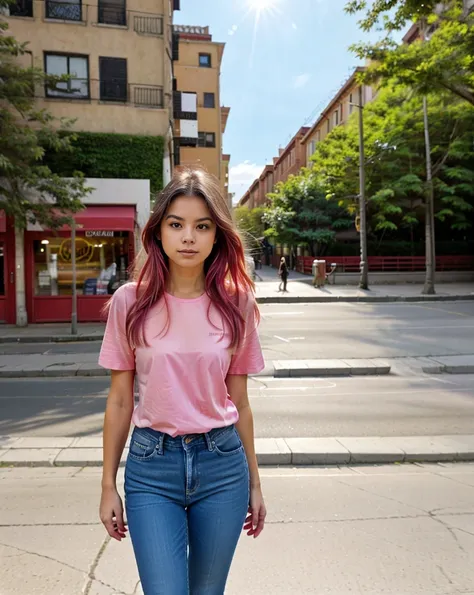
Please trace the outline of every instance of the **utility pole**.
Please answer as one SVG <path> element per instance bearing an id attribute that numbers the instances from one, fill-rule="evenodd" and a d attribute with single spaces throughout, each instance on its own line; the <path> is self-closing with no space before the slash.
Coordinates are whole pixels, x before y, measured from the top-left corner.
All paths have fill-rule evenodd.
<path id="1" fill-rule="evenodd" d="M 427 188 L 425 200 L 425 249 L 426 261 L 425 282 L 422 294 L 435 295 L 435 275 L 436 265 L 435 242 L 434 194 L 434 189 L 432 177 L 431 145 L 430 141 L 428 111 L 428 102 L 425 94 L 423 97 L 423 107 L 424 129 L 426 156 Z M 427 25 L 425 20 L 422 24 L 423 41 L 426 42 L 426 29 Z"/>
<path id="2" fill-rule="evenodd" d="M 71 224 L 71 255 L 72 277 L 72 302 L 71 325 L 71 335 L 77 335 L 77 282 L 76 259 L 76 223 L 74 218 Z"/>
<path id="3" fill-rule="evenodd" d="M 359 287 L 364 290 L 368 290 L 368 267 L 367 244 L 367 225 L 365 183 L 365 161 L 364 138 L 363 115 L 363 84 L 360 84 L 359 91 L 359 179 L 360 185 L 359 200 L 360 222 L 360 278 Z"/>

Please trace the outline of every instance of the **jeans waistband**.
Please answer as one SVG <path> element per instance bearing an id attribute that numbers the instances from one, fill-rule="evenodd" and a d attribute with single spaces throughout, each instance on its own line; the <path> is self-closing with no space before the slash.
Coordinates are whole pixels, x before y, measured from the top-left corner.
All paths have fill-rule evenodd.
<path id="1" fill-rule="evenodd" d="M 215 428 L 206 433 L 201 433 L 181 435 L 173 437 L 166 433 L 149 428 L 143 428 L 135 427 L 134 432 L 143 433 L 156 441 L 159 451 L 162 452 L 164 447 L 174 449 L 181 449 L 187 446 L 201 446 L 205 445 L 210 451 L 213 448 L 212 443 L 217 437 L 235 430 L 235 424 L 219 428 Z"/>

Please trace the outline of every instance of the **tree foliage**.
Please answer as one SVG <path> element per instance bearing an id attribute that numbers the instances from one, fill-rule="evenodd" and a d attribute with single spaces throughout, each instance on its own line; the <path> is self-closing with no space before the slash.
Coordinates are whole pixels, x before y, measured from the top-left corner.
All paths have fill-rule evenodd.
<path id="1" fill-rule="evenodd" d="M 265 210 L 263 207 L 258 207 L 251 209 L 245 206 L 239 206 L 234 209 L 234 219 L 243 238 L 246 248 L 251 251 L 260 249 L 260 244 L 259 240 L 264 236 L 264 225 L 263 218 Z"/>
<path id="2" fill-rule="evenodd" d="M 439 1 L 399 0 L 377 0 L 369 9 L 366 2 L 351 2 L 346 7 L 347 11 L 353 13 L 366 10 L 365 18 L 360 23 L 362 30 L 369 30 L 382 22 L 388 36 L 376 43 L 364 43 L 356 44 L 351 48 L 359 58 L 369 60 L 372 66 L 361 77 L 365 82 L 386 85 L 396 78 L 399 84 L 409 86 L 423 94 L 448 91 L 474 105 L 474 15 L 469 13 L 461 0 L 457 0 L 441 5 Z M 413 19 L 420 25 L 420 37 L 411 43 L 397 43 L 390 34 L 395 30 L 408 26 Z M 422 39 L 426 31 L 426 40 Z M 392 9 L 393 14 L 387 14 Z"/>
<path id="3" fill-rule="evenodd" d="M 70 179 L 62 179 L 41 162 L 46 151 L 71 151 L 71 121 L 57 120 L 46 110 L 37 108 L 35 98 L 35 87 L 42 85 L 54 86 L 63 79 L 59 77 L 49 77 L 39 69 L 21 66 L 21 57 L 26 54 L 28 44 L 19 42 L 9 33 L 6 21 L 0 18 L 0 209 L 14 218 L 16 227 L 25 227 L 28 221 L 37 222 L 53 229 L 70 221 L 70 214 L 84 208 L 81 199 L 88 191 L 80 174 L 76 174 Z M 7 0 L 0 0 L 0 9 L 8 5 Z"/>
<path id="4" fill-rule="evenodd" d="M 284 243 L 292 245 L 304 245 L 309 248 L 313 256 L 323 255 L 335 240 L 337 231 L 347 229 L 353 226 L 354 222 L 343 208 L 334 201 L 326 199 L 324 189 L 313 174 L 308 170 L 304 170 L 300 176 L 290 176 L 286 182 L 278 184 L 275 193 L 269 195 L 271 205 L 266 209 L 264 220 L 268 225 L 265 235 L 278 243 Z"/>
<path id="5" fill-rule="evenodd" d="M 426 194 L 426 164 L 422 106 L 422 99 L 407 88 L 393 84 L 381 92 L 364 110 L 366 157 L 366 185 L 369 225 L 372 232 L 387 231 L 416 227 L 424 220 L 424 201 Z M 446 222 L 454 230 L 466 229 L 471 226 L 474 191 L 474 108 L 462 101 L 452 101 L 443 95 L 430 97 L 429 114 L 435 196 L 435 214 L 438 220 Z M 330 198 L 352 213 L 357 213 L 359 185 L 358 114 L 354 114 L 346 126 L 337 128 L 318 146 L 314 158 L 314 173 Z"/>

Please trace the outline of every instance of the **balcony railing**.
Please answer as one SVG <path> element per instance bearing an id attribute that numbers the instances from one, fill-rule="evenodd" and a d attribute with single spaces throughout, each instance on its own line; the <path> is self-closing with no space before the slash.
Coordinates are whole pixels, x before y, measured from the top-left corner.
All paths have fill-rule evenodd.
<path id="1" fill-rule="evenodd" d="M 46 89 L 46 98 L 61 100 L 87 100 L 91 102 L 97 101 L 110 103 L 125 104 L 143 108 L 164 109 L 164 94 L 162 86 L 143 84 L 127 84 L 126 80 L 121 79 L 105 80 L 100 81 L 95 79 L 90 80 L 84 79 L 74 79 L 67 82 L 58 83 L 56 89 Z"/>
<path id="2" fill-rule="evenodd" d="M 65 21 L 72 21 L 79 22 L 83 21 L 83 11 L 81 2 L 73 2 L 50 0 L 46 0 L 45 5 L 45 17 L 48 19 L 53 19 Z"/>
<path id="3" fill-rule="evenodd" d="M 159 36 L 163 35 L 163 21 L 162 17 L 154 17 L 149 16 L 135 15 L 134 18 L 134 31 L 139 34 L 148 35 Z"/>

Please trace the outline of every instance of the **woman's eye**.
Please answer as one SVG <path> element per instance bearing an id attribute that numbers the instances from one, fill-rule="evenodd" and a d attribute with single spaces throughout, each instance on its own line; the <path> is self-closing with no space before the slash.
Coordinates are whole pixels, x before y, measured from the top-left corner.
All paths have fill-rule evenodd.
<path id="1" fill-rule="evenodd" d="M 209 226 L 206 224 L 201 224 L 197 227 L 202 230 L 207 229 L 209 229 Z"/>
<path id="2" fill-rule="evenodd" d="M 180 226 L 180 224 L 176 222 L 174 222 L 170 224 L 171 227 L 175 229 L 178 229 Z"/>

